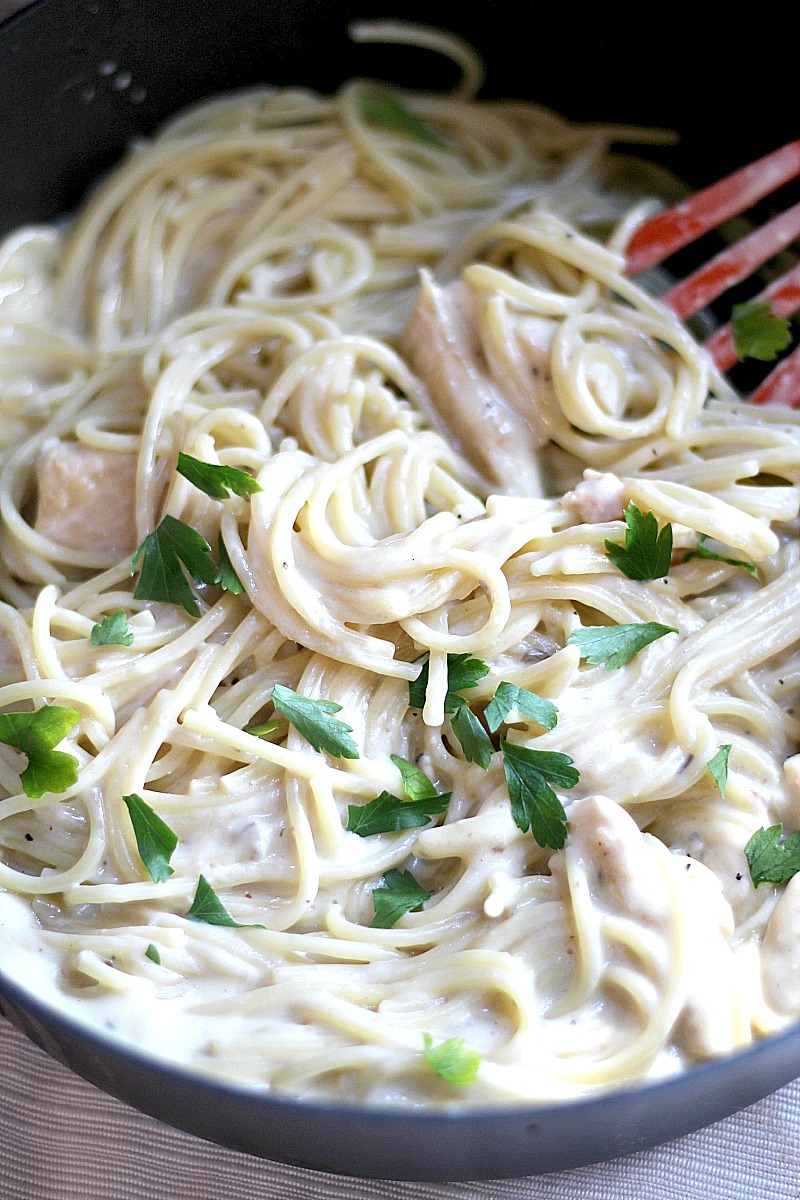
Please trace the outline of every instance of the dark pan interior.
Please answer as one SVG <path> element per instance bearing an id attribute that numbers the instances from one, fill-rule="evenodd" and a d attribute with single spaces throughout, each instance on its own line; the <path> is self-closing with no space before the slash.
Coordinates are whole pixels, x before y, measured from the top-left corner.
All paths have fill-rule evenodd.
<path id="1" fill-rule="evenodd" d="M 445 87 L 453 81 L 453 69 L 429 52 L 354 45 L 346 37 L 347 22 L 355 17 L 401 16 L 457 30 L 481 51 L 487 66 L 486 95 L 534 98 L 574 118 L 661 125 L 681 131 L 682 146 L 666 153 L 666 162 L 694 184 L 701 184 L 798 134 L 788 85 L 792 77 L 793 39 L 776 37 L 771 23 L 754 21 L 743 34 L 732 16 L 715 24 L 724 28 L 692 30 L 691 9 L 639 9 L 637 17 L 625 17 L 625 6 L 590 6 L 585 12 L 510 0 L 487 0 L 476 6 L 408 0 L 400 7 L 369 0 L 125 0 L 42 0 L 4 25 L 0 39 L 0 230 L 68 210 L 97 174 L 117 159 L 132 136 L 150 130 L 168 114 L 212 92 L 255 83 L 302 83 L 329 91 L 352 74 L 368 74 L 427 87 Z"/>
<path id="2" fill-rule="evenodd" d="M 129 140 L 202 95 L 258 82 L 307 84 L 328 91 L 352 74 L 367 74 L 422 87 L 448 87 L 454 70 L 429 52 L 351 45 L 345 31 L 350 18 L 394 15 L 388 4 L 295 0 L 42 0 L 0 27 L 0 231 L 69 211 L 94 179 L 120 156 Z M 49 1052 L 101 1087 L 164 1120 L 234 1148 L 315 1168 L 368 1176 L 437 1180 L 509 1176 L 557 1170 L 644 1148 L 716 1120 L 764 1095 L 800 1072 L 800 1031 L 795 1030 L 723 1061 L 698 1067 L 678 1079 L 569 1104 L 464 1113 L 359 1109 L 281 1100 L 196 1077 L 117 1045 L 61 1016 L 0 973 L 1 1010 Z M 584 16 L 574 9 L 490 0 L 477 7 L 427 2 L 402 4 L 402 17 L 454 29 L 467 37 L 486 58 L 488 95 L 521 96 L 543 102 L 574 118 L 664 125 L 681 131 L 681 146 L 659 152 L 661 160 L 693 184 L 702 184 L 799 134 L 789 96 L 793 38 L 775 35 L 773 23 L 754 23 L 742 32 L 729 13 L 724 28 L 692 30 L 693 9 L 648 9 L 628 18 L 620 6 L 594 6 Z"/>

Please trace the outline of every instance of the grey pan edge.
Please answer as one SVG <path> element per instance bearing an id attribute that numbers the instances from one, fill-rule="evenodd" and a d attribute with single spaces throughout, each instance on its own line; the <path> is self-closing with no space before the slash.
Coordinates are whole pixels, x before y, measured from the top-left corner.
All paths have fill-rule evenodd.
<path id="1" fill-rule="evenodd" d="M 553 1104 L 473 1109 L 423 1110 L 319 1103 L 285 1098 L 209 1078 L 148 1055 L 92 1030 L 39 1000 L 0 972 L 0 1011 L 48 1054 L 104 1091 L 163 1122 L 232 1149 L 302 1167 L 360 1177 L 430 1182 L 505 1178 L 561 1171 L 646 1149 L 715 1122 L 771 1093 L 800 1072 L 800 1029 L 796 1027 L 725 1058 L 694 1067 L 682 1075 L 581 1100 Z"/>

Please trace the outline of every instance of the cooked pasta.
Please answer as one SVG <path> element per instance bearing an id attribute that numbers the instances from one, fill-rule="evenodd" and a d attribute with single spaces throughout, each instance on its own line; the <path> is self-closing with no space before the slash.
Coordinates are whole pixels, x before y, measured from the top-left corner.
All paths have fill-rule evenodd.
<path id="1" fill-rule="evenodd" d="M 461 46 L 464 86 L 451 96 L 393 92 L 356 80 L 330 98 L 299 90 L 260 90 L 214 100 L 179 117 L 104 180 L 67 228 L 23 228 L 0 246 L 1 711 L 63 715 L 65 734 L 5 734 L 0 753 L 0 921 L 4 967 L 72 1014 L 175 1062 L 285 1094 L 398 1104 L 515 1103 L 574 1096 L 676 1071 L 776 1030 L 799 1017 L 797 883 L 754 886 L 744 849 L 759 828 L 800 825 L 798 594 L 800 427 L 793 411 L 743 405 L 683 325 L 624 272 L 624 247 L 661 180 L 609 149 L 648 133 L 573 125 L 531 104 L 476 102 L 480 68 Z M 634 513 L 673 538 L 661 575 L 630 579 L 617 564 Z M 587 652 L 586 631 L 656 631 L 621 663 Z M 397 29 L 365 27 L 361 37 L 397 37 Z"/>

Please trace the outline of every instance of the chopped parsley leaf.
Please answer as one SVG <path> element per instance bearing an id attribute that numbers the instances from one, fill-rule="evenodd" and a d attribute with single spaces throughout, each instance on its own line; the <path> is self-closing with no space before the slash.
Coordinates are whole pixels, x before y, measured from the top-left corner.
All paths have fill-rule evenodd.
<path id="1" fill-rule="evenodd" d="M 448 683 L 444 706 L 445 713 L 452 714 L 468 701 L 459 692 L 474 687 L 489 671 L 488 665 L 480 660 L 472 658 L 468 653 L 447 654 Z M 409 682 L 409 706 L 413 709 L 420 709 L 424 707 L 429 676 L 428 654 L 427 652 L 418 660 L 423 664 L 419 674 L 415 680 Z"/>
<path id="2" fill-rule="evenodd" d="M 411 872 L 392 869 L 383 876 L 383 886 L 374 889 L 372 893 L 375 914 L 371 924 L 372 928 L 392 928 L 400 918 L 409 912 L 419 909 L 434 894 L 420 887 Z"/>
<path id="3" fill-rule="evenodd" d="M 780 823 L 768 828 L 761 828 L 753 834 L 744 849 L 753 883 L 756 887 L 765 882 L 780 885 L 789 881 L 800 869 L 800 832 L 795 832 L 781 842 L 782 827 Z"/>
<path id="4" fill-rule="evenodd" d="M 631 501 L 625 511 L 626 532 L 624 548 L 606 539 L 605 544 L 607 556 L 628 578 L 638 581 L 650 581 L 667 576 L 670 567 L 673 542 L 672 526 L 667 522 L 659 532 L 657 519 L 651 511 L 645 514 Z"/>
<path id="5" fill-rule="evenodd" d="M 582 657 L 593 665 L 605 663 L 607 670 L 615 669 L 623 666 L 648 644 L 670 633 L 679 633 L 678 629 L 653 622 L 641 623 L 636 623 L 594 627 L 590 626 L 577 630 L 567 639 L 567 643 L 577 646 Z"/>
<path id="6" fill-rule="evenodd" d="M 179 839 L 170 828 L 141 797 L 136 794 L 122 796 L 122 800 L 128 809 L 140 857 L 154 882 L 164 882 L 174 873 L 169 863 Z"/>
<path id="7" fill-rule="evenodd" d="M 413 801 L 401 799 L 384 790 L 373 800 L 363 805 L 349 805 L 346 830 L 364 837 L 426 826 L 434 816 L 443 812 L 449 804 L 451 793 L 438 794 Z"/>
<path id="8" fill-rule="evenodd" d="M 558 710 L 552 702 L 509 682 L 501 682 L 496 691 L 494 697 L 486 709 L 485 716 L 489 730 L 494 733 L 512 712 L 519 713 L 521 718 L 535 721 L 546 729 L 551 730 L 556 726 L 558 718 Z"/>
<path id="9" fill-rule="evenodd" d="M 202 873 L 199 878 L 194 899 L 186 914 L 186 918 L 196 922 L 219 926 L 234 928 L 264 928 L 263 925 L 239 923 L 233 919 L 222 904 L 214 890 Z"/>
<path id="10" fill-rule="evenodd" d="M 714 756 L 708 761 L 707 765 L 716 783 L 720 793 L 723 798 L 725 798 L 728 772 L 728 760 L 730 752 L 732 748 L 732 744 L 725 744 L 720 746 Z"/>
<path id="11" fill-rule="evenodd" d="M 217 582 L 218 569 L 210 553 L 210 548 L 202 536 L 185 523 L 168 514 L 154 531 L 146 537 L 134 554 L 131 566 L 132 574 L 141 560 L 141 572 L 134 595 L 138 599 L 171 603 L 182 606 L 191 616 L 199 617 L 200 610 L 186 574 L 195 582 L 212 585 Z"/>
<path id="12" fill-rule="evenodd" d="M 536 750 L 510 743 L 502 738 L 503 762 L 513 819 L 523 833 L 530 829 L 539 846 L 560 850 L 565 843 L 567 835 L 566 813 L 551 784 L 570 790 L 578 783 L 580 776 L 571 758 L 562 753 Z"/>
<path id="13" fill-rule="evenodd" d="M 485 770 L 489 768 L 494 748 L 490 738 L 480 722 L 465 702 L 458 709 L 451 719 L 451 727 L 461 746 L 465 757 L 468 762 L 477 764 Z"/>
<path id="14" fill-rule="evenodd" d="M 708 549 L 705 544 L 707 535 L 701 533 L 696 547 L 687 556 L 685 561 L 695 558 L 699 558 L 716 561 L 729 565 L 742 568 L 749 572 L 756 579 L 758 575 L 758 570 L 755 563 L 721 555 Z"/>
<path id="15" fill-rule="evenodd" d="M 120 645 L 129 646 L 133 643 L 134 635 L 130 630 L 124 609 L 120 609 L 103 617 L 101 622 L 94 625 L 90 636 L 91 644 L 95 646 L 110 645 Z"/>
<path id="16" fill-rule="evenodd" d="M 363 117 L 370 123 L 405 133 L 423 143 L 447 149 L 447 143 L 433 131 L 409 109 L 391 91 L 374 89 L 360 96 L 359 105 Z"/>
<path id="17" fill-rule="evenodd" d="M 31 798 L 37 799 L 47 793 L 61 793 L 74 784 L 78 777 L 78 761 L 74 756 L 54 749 L 80 720 L 80 713 L 71 708 L 55 705 L 46 705 L 33 712 L 13 712 L 0 714 L 0 742 L 18 750 L 28 757 L 28 766 L 19 774 L 24 793 Z"/>
<path id="18" fill-rule="evenodd" d="M 481 1055 L 466 1045 L 461 1037 L 452 1038 L 435 1045 L 430 1033 L 423 1033 L 424 1057 L 431 1068 L 449 1083 L 460 1086 L 468 1085 L 474 1082 L 481 1063 Z"/>
<path id="19" fill-rule="evenodd" d="M 429 800 L 437 795 L 435 786 L 421 770 L 410 762 L 396 755 L 391 755 L 391 760 L 400 772 L 401 776 L 404 794 L 409 801 Z"/>
<path id="20" fill-rule="evenodd" d="M 731 329 L 735 350 L 740 361 L 747 358 L 763 361 L 772 361 L 777 357 L 778 353 L 788 347 L 791 341 L 791 332 L 788 318 L 776 316 L 767 301 L 755 300 L 733 306 L 731 320 Z"/>
<path id="21" fill-rule="evenodd" d="M 218 537 L 218 554 L 219 564 L 215 574 L 214 582 L 220 585 L 224 591 L 237 595 L 243 594 L 244 588 L 236 573 L 229 556 L 221 532 Z"/>
<path id="22" fill-rule="evenodd" d="M 348 736 L 353 728 L 330 714 L 341 711 L 342 706 L 332 701 L 308 699 L 283 685 L 275 684 L 272 699 L 275 709 L 281 712 L 294 727 L 318 752 L 325 750 L 334 758 L 359 759 L 359 751 L 355 742 Z"/>
<path id="23" fill-rule="evenodd" d="M 247 472 L 227 466 L 206 463 L 182 452 L 178 456 L 177 471 L 196 487 L 212 498 L 221 500 L 228 499 L 232 492 L 243 499 L 263 490 L 256 480 Z"/>

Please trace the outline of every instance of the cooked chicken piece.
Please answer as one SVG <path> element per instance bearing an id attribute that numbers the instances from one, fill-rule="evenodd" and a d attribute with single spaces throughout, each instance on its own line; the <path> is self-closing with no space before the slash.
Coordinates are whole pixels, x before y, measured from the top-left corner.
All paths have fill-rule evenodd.
<path id="1" fill-rule="evenodd" d="M 788 803 L 787 814 L 795 825 L 800 824 L 800 754 L 795 754 L 785 760 L 783 769 Z"/>
<path id="2" fill-rule="evenodd" d="M 35 528 L 37 532 L 68 549 L 124 554 L 134 551 L 136 544 L 134 500 L 136 457 L 131 454 L 94 449 L 77 443 L 57 442 L 44 448 L 36 467 L 38 495 Z"/>
<path id="3" fill-rule="evenodd" d="M 800 874 L 794 876 L 787 884 L 769 919 L 762 945 L 761 959 L 764 996 L 776 1012 L 795 1018 L 800 1014 L 800 940 L 797 933 L 800 922 Z"/>
<path id="4" fill-rule="evenodd" d="M 535 414 L 536 395 L 534 370 L 528 370 L 530 418 L 519 412 L 518 379 L 513 389 L 497 381 L 482 346 L 475 301 L 470 289 L 460 280 L 442 289 L 423 271 L 420 293 L 404 336 L 404 352 L 428 390 L 435 413 L 448 436 L 490 484 L 505 493 L 535 497 L 542 494 L 537 451 L 543 440 L 536 427 Z M 496 365 L 500 356 L 495 353 L 491 362 Z"/>
<path id="5" fill-rule="evenodd" d="M 728 940 L 733 931 L 733 916 L 715 876 L 700 863 L 672 854 L 656 837 L 641 833 L 629 813 L 603 796 L 590 796 L 572 805 L 569 812 L 570 836 L 563 856 L 573 874 L 573 892 L 581 874 L 593 907 L 590 921 L 584 925 L 581 947 L 585 980 L 584 1003 L 590 999 L 592 989 L 602 982 L 630 992 L 632 1000 L 663 1008 L 660 1020 L 674 1022 L 672 1036 L 677 1044 L 699 1058 L 728 1051 L 749 1038 L 749 1025 L 742 1020 L 735 980 L 735 960 Z M 562 867 L 550 860 L 555 875 Z"/>
<path id="6" fill-rule="evenodd" d="M 574 489 L 563 496 L 563 505 L 574 513 L 582 523 L 601 523 L 622 518 L 624 503 L 624 491 L 622 483 L 613 473 L 601 473 L 589 468 L 584 471 L 583 481 Z"/>

